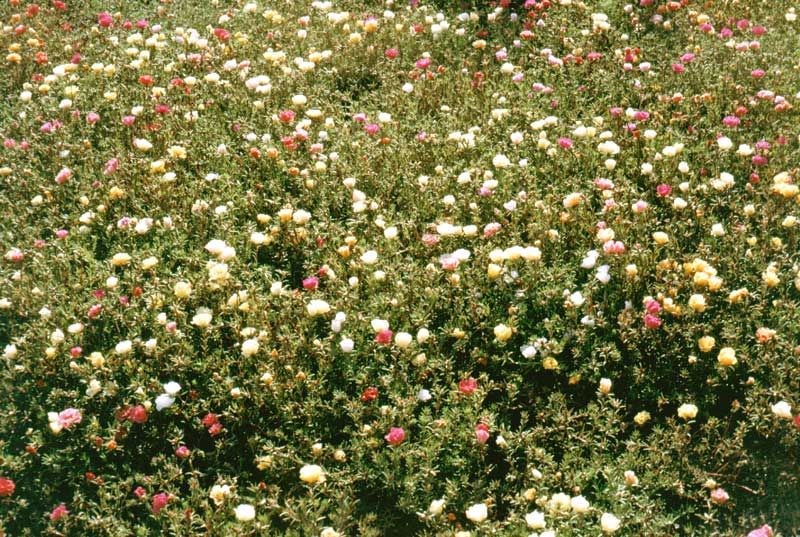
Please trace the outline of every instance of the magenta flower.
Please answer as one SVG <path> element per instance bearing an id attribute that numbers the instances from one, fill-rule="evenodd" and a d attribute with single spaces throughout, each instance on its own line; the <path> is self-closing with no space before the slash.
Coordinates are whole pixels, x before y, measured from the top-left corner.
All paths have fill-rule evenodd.
<path id="1" fill-rule="evenodd" d="M 319 283 L 319 279 L 315 276 L 310 277 L 306 278 L 302 281 L 302 285 L 304 289 L 309 290 L 313 290 L 317 289 Z"/>
<path id="2" fill-rule="evenodd" d="M 152 501 L 152 511 L 154 515 L 158 515 L 161 509 L 162 509 L 168 504 L 169 498 L 167 494 L 163 493 L 160 493 L 153 496 Z"/>
<path id="3" fill-rule="evenodd" d="M 50 514 L 50 520 L 55 521 L 66 515 L 70 513 L 69 512 L 63 503 L 53 509 Z"/>
<path id="4" fill-rule="evenodd" d="M 388 330 L 383 330 L 379 331 L 376 335 L 375 342 L 382 344 L 390 344 L 392 339 L 393 331 L 386 329 Z"/>
<path id="5" fill-rule="evenodd" d="M 738 126 L 741 122 L 741 121 L 738 117 L 734 116 L 726 116 L 723 120 L 723 124 L 728 127 L 733 127 Z"/>
<path id="6" fill-rule="evenodd" d="M 649 313 L 644 316 L 644 320 L 645 326 L 649 329 L 656 329 L 660 327 L 662 322 L 658 316 Z"/>
<path id="7" fill-rule="evenodd" d="M 404 429 L 397 427 L 392 427 L 389 432 L 384 437 L 386 441 L 395 446 L 401 444 L 405 439 L 405 433 Z"/>

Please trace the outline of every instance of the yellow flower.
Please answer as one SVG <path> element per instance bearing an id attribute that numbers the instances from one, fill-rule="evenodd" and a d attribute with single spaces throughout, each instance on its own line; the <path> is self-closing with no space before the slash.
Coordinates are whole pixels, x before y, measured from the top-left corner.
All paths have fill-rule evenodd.
<path id="1" fill-rule="evenodd" d="M 513 332 L 511 328 L 504 324 L 500 324 L 494 327 L 494 335 L 500 342 L 504 342 L 511 338 Z"/>
<path id="2" fill-rule="evenodd" d="M 683 404 L 678 408 L 677 412 L 679 417 L 683 419 L 692 419 L 696 417 L 698 409 L 695 405 L 691 404 Z"/>
<path id="3" fill-rule="evenodd" d="M 706 307 L 706 301 L 704 296 L 700 294 L 693 294 L 689 300 L 689 305 L 692 310 L 699 313 L 705 311 Z"/>
<path id="4" fill-rule="evenodd" d="M 698 345 L 701 351 L 705 353 L 710 351 L 714 348 L 715 344 L 715 339 L 711 336 L 702 336 L 698 341 Z"/>
<path id="5" fill-rule="evenodd" d="M 301 480 L 307 483 L 312 484 L 320 483 L 324 482 L 325 478 L 324 472 L 320 466 L 316 465 L 304 465 L 300 470 L 299 475 Z"/>
<path id="6" fill-rule="evenodd" d="M 639 411 L 634 417 L 634 422 L 639 425 L 643 425 L 648 421 L 650 420 L 651 416 L 649 412 L 645 411 Z"/>
<path id="7" fill-rule="evenodd" d="M 729 347 L 725 347 L 720 350 L 718 357 L 718 363 L 722 366 L 726 367 L 730 366 L 734 366 L 738 361 L 736 357 L 735 349 Z"/>
<path id="8" fill-rule="evenodd" d="M 128 264 L 131 260 L 131 256 L 125 252 L 116 254 L 112 257 L 111 264 L 114 266 L 124 266 Z"/>
<path id="9" fill-rule="evenodd" d="M 652 236 L 654 241 L 658 244 L 661 245 L 665 244 L 669 241 L 669 237 L 667 233 L 663 232 L 655 232 Z"/>

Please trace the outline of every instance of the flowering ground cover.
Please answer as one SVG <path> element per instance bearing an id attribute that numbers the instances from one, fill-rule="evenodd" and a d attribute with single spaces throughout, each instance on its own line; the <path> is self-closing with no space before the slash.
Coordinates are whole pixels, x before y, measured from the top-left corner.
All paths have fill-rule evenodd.
<path id="1" fill-rule="evenodd" d="M 800 527 L 800 260 L 798 254 L 800 151 L 798 19 L 792 1 L 608 1 L 538 0 L 474 4 L 355 0 L 1 1 L 0 68 L 0 351 L 0 535 L 15 535 L 580 536 L 795 535 Z"/>

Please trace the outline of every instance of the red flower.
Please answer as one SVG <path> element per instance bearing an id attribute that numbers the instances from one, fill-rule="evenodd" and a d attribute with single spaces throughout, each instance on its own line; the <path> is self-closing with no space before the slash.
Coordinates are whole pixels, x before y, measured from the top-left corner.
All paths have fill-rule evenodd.
<path id="1" fill-rule="evenodd" d="M 379 393 L 377 388 L 373 387 L 365 389 L 360 399 L 363 402 L 368 402 L 377 399 Z"/>
<path id="2" fill-rule="evenodd" d="M 0 478 L 0 497 L 4 497 L 12 495 L 15 489 L 15 484 L 13 480 L 5 478 Z"/>
<path id="3" fill-rule="evenodd" d="M 218 416 L 213 413 L 209 413 L 203 418 L 202 422 L 205 427 L 210 427 L 213 425 L 218 423 Z"/>
<path id="4" fill-rule="evenodd" d="M 800 429 L 800 413 L 796 415 L 793 421 L 794 426 Z"/>
<path id="5" fill-rule="evenodd" d="M 468 378 L 460 381 L 458 387 L 459 392 L 463 393 L 468 395 L 473 393 L 477 389 L 478 385 L 477 380 L 472 378 Z"/>
<path id="6" fill-rule="evenodd" d="M 216 436 L 222 432 L 222 425 L 219 423 L 214 423 L 208 430 L 209 434 L 213 437 Z"/>

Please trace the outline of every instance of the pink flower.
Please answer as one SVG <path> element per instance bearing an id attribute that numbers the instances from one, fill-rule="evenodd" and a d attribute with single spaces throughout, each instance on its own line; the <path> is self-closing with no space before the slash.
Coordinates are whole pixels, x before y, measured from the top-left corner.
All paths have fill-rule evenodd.
<path id="1" fill-rule="evenodd" d="M 754 155 L 751 160 L 754 165 L 759 166 L 763 166 L 767 164 L 768 164 L 768 158 L 762 155 Z"/>
<path id="2" fill-rule="evenodd" d="M 726 116 L 723 120 L 723 124 L 728 127 L 734 127 L 739 125 L 741 121 L 738 117 L 734 116 Z"/>
<path id="3" fill-rule="evenodd" d="M 477 441 L 481 444 L 485 444 L 488 440 L 490 436 L 489 429 L 488 425 L 480 423 L 476 426 L 475 435 Z"/>
<path id="4" fill-rule="evenodd" d="M 158 515 L 161 509 L 165 507 L 168 503 L 169 499 L 168 495 L 164 493 L 160 493 L 153 496 L 152 501 L 152 510 L 154 515 Z"/>
<path id="5" fill-rule="evenodd" d="M 460 381 L 458 385 L 458 389 L 460 393 L 466 394 L 468 395 L 473 393 L 477 389 L 478 385 L 477 380 L 472 378 L 468 378 Z"/>
<path id="6" fill-rule="evenodd" d="M 319 283 L 319 279 L 315 276 L 311 276 L 303 280 L 302 283 L 303 288 L 307 290 L 313 290 L 317 289 Z"/>
<path id="7" fill-rule="evenodd" d="M 673 63 L 671 67 L 675 73 L 680 74 L 684 72 L 685 72 L 685 68 L 682 64 L 678 63 Z"/>
<path id="8" fill-rule="evenodd" d="M 102 310 L 103 306 L 100 304 L 96 304 L 92 306 L 88 309 L 88 314 L 87 314 L 90 319 L 93 319 L 99 315 Z"/>
<path id="9" fill-rule="evenodd" d="M 285 123 L 289 123 L 290 122 L 294 119 L 295 115 L 295 113 L 291 110 L 284 110 L 280 112 L 279 112 L 278 116 L 281 121 Z"/>
<path id="10" fill-rule="evenodd" d="M 377 134 L 379 132 L 380 128 L 378 124 L 371 123 L 364 125 L 364 129 L 368 134 L 373 135 Z"/>
<path id="11" fill-rule="evenodd" d="M 213 438 L 221 433 L 223 428 L 221 423 L 214 423 L 208 430 L 209 433 Z"/>
<path id="12" fill-rule="evenodd" d="M 490 237 L 497 233 L 502 227 L 502 225 L 495 222 L 487 224 L 484 228 L 483 233 L 484 237 Z"/>
<path id="13" fill-rule="evenodd" d="M 148 418 L 147 412 L 143 405 L 136 405 L 135 407 L 131 408 L 128 414 L 128 419 L 133 422 L 139 424 L 146 422 Z"/>
<path id="14" fill-rule="evenodd" d="M 70 233 L 66 230 L 64 229 L 60 229 L 56 231 L 56 236 L 60 239 L 65 239 L 69 234 Z"/>
<path id="15" fill-rule="evenodd" d="M 55 178 L 56 183 L 61 184 L 67 182 L 72 175 L 72 171 L 68 168 L 62 168 L 58 173 Z"/>
<path id="16" fill-rule="evenodd" d="M 176 449 L 176 455 L 180 458 L 185 458 L 189 457 L 190 453 L 190 450 L 185 446 L 180 446 L 180 447 Z"/>
<path id="17" fill-rule="evenodd" d="M 604 178 L 597 178 L 594 183 L 596 187 L 602 190 L 609 190 L 614 188 L 614 183 L 610 179 Z"/>
<path id="18" fill-rule="evenodd" d="M 122 123 L 126 126 L 130 126 L 133 125 L 136 119 L 135 116 L 124 116 L 122 119 Z"/>
<path id="19" fill-rule="evenodd" d="M 104 171 L 103 172 L 104 175 L 109 175 L 113 173 L 117 170 L 119 162 L 117 158 L 113 158 L 106 162 Z"/>
<path id="20" fill-rule="evenodd" d="M 773 531 L 770 526 L 765 524 L 760 528 L 753 530 L 748 533 L 747 537 L 773 537 Z"/>
<path id="21" fill-rule="evenodd" d="M 432 61 L 428 58 L 422 58 L 418 60 L 417 60 L 414 66 L 418 69 L 423 70 L 427 69 L 430 65 Z"/>
<path id="22" fill-rule="evenodd" d="M 60 504 L 60 505 L 56 507 L 52 510 L 50 514 L 50 518 L 52 521 L 56 521 L 65 515 L 69 514 L 69 512 L 64 504 Z"/>
<path id="23" fill-rule="evenodd" d="M 636 121 L 645 121 L 649 119 L 650 115 L 648 112 L 644 111 L 636 111 L 633 116 Z"/>
<path id="24" fill-rule="evenodd" d="M 384 437 L 386 441 L 395 446 L 401 444 L 405 439 L 405 432 L 402 428 L 396 427 L 392 427 L 389 432 Z"/>
<path id="25" fill-rule="evenodd" d="M 559 146 L 565 149 L 571 149 L 573 145 L 573 141 L 569 138 L 564 137 L 560 137 L 559 139 L 558 137 L 558 142 Z"/>
<path id="26" fill-rule="evenodd" d="M 710 492 L 711 499 L 715 502 L 719 504 L 723 504 L 729 500 L 729 495 L 724 489 L 720 488 L 715 488 Z"/>
<path id="27" fill-rule="evenodd" d="M 660 327 L 662 322 L 658 316 L 649 313 L 644 316 L 644 320 L 645 326 L 649 329 L 656 329 Z"/>
<path id="28" fill-rule="evenodd" d="M 387 59 L 394 59 L 399 55 L 399 51 L 394 48 L 390 48 L 386 50 L 384 54 Z"/>
<path id="29" fill-rule="evenodd" d="M 432 246 L 436 244 L 441 240 L 439 236 L 440 235 L 432 234 L 424 234 L 422 237 L 422 241 L 425 245 L 430 246 Z"/>
<path id="30" fill-rule="evenodd" d="M 82 352 L 82 347 L 78 346 L 70 348 L 70 353 L 73 358 L 77 358 Z"/>
<path id="31" fill-rule="evenodd" d="M 376 335 L 375 342 L 382 344 L 390 344 L 392 339 L 393 331 L 386 329 L 388 330 L 383 330 L 379 331 Z"/>
<path id="32" fill-rule="evenodd" d="M 672 190 L 671 186 L 666 184 L 661 184 L 657 186 L 657 194 L 662 197 L 665 197 L 671 194 Z"/>
<path id="33" fill-rule="evenodd" d="M 684 63 L 690 63 L 695 59 L 695 55 L 691 53 L 684 53 L 680 58 L 681 62 Z"/>
<path id="34" fill-rule="evenodd" d="M 661 311 L 661 307 L 660 303 L 656 300 L 649 300 L 646 304 L 645 308 L 648 313 L 656 314 L 660 312 Z"/>
<path id="35" fill-rule="evenodd" d="M 761 69 L 756 69 L 751 71 L 751 76 L 755 78 L 761 78 L 765 76 L 765 71 Z"/>
<path id="36" fill-rule="evenodd" d="M 58 414 L 58 422 L 60 426 L 64 428 L 68 428 L 73 425 L 81 422 L 82 416 L 79 410 L 73 408 L 69 408 L 64 410 Z"/>
<path id="37" fill-rule="evenodd" d="M 134 489 L 133 494 L 138 498 L 143 498 L 146 494 L 146 492 L 143 487 L 139 486 Z"/>
<path id="38" fill-rule="evenodd" d="M 95 112 L 89 112 L 86 117 L 87 123 L 92 124 L 97 123 L 100 119 L 100 115 Z"/>

